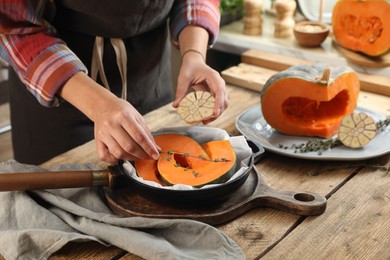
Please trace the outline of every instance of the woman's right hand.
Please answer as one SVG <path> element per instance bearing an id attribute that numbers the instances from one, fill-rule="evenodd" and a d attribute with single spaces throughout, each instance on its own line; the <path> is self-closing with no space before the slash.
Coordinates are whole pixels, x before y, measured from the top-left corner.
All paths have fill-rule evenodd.
<path id="1" fill-rule="evenodd" d="M 103 108 L 100 108 L 98 113 L 94 119 L 95 130 L 94 128 L 96 146 L 99 157 L 106 162 L 114 163 L 120 159 L 126 160 L 143 159 L 158 159 L 159 153 L 153 137 L 145 122 L 143 117 L 139 113 L 130 103 L 125 100 L 117 98 L 112 102 Z"/>
<path id="2" fill-rule="evenodd" d="M 145 159 L 158 159 L 159 155 L 158 148 L 150 131 L 142 115 L 127 101 L 117 97 L 105 88 L 101 86 L 94 81 L 83 72 L 78 72 L 67 81 L 61 90 L 60 95 L 77 108 L 94 122 L 94 129 L 97 152 L 100 158 L 105 161 L 111 163 L 115 163 L 120 159 L 124 160 Z"/>

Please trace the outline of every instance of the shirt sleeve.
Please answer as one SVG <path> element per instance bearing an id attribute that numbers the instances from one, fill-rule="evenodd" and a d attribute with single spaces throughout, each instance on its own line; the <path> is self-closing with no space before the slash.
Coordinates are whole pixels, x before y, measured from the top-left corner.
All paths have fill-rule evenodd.
<path id="1" fill-rule="evenodd" d="M 55 36 L 55 30 L 43 17 L 46 11 L 48 1 L 42 0 L 16 0 L 12 1 L 0 0 L 0 58 L 7 62 L 16 72 L 21 80 L 42 105 L 47 107 L 59 105 L 59 100 L 56 94 L 70 77 L 79 71 L 87 72 L 87 69 L 74 53 L 69 49 L 63 41 Z"/>
<path id="2" fill-rule="evenodd" d="M 177 0 L 174 4 L 171 12 L 170 19 L 170 29 L 171 37 L 173 44 L 177 47 L 179 47 L 178 38 L 181 31 L 188 25 L 192 25 L 201 27 L 205 29 L 209 34 L 209 46 L 212 46 L 215 42 L 217 38 L 219 32 L 220 14 L 219 6 L 220 0 L 183 0 L 179 1 Z"/>

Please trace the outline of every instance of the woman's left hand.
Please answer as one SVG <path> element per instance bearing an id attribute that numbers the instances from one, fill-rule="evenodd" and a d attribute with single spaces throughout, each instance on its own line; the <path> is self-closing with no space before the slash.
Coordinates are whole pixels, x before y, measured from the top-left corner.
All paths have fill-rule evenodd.
<path id="1" fill-rule="evenodd" d="M 228 100 L 225 82 L 220 75 L 220 74 L 205 63 L 204 58 L 201 54 L 195 51 L 187 51 L 182 58 L 182 63 L 178 78 L 178 82 L 175 99 L 172 105 L 176 109 L 178 106 L 180 101 L 184 98 L 191 88 L 197 91 L 199 90 L 208 91 L 214 96 L 215 100 L 213 115 L 202 123 L 206 124 L 218 118 L 228 106 Z"/>

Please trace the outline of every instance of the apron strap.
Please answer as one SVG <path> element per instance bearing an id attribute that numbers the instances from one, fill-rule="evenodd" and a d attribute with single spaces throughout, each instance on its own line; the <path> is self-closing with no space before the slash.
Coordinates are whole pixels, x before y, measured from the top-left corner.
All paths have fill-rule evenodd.
<path id="1" fill-rule="evenodd" d="M 102 59 L 103 55 L 104 43 L 104 39 L 101 37 L 96 37 L 95 40 L 93 50 L 91 68 L 91 78 L 96 81 L 98 73 L 100 73 L 99 74 L 104 86 L 109 90 L 110 90 L 110 88 L 104 71 Z"/>
<path id="2" fill-rule="evenodd" d="M 127 54 L 125 46 L 123 40 L 119 38 L 112 38 L 114 39 L 110 39 L 110 41 L 115 51 L 116 55 L 118 68 L 121 76 L 122 82 L 122 93 L 121 97 L 124 99 L 127 99 Z"/>
<path id="3" fill-rule="evenodd" d="M 104 38 L 97 36 L 95 40 L 92 57 L 91 70 L 91 78 L 96 81 L 97 79 L 97 75 L 99 74 L 104 86 L 109 90 L 110 90 L 109 84 L 105 74 L 103 62 Z M 127 99 L 127 55 L 125 46 L 122 39 L 118 38 L 114 38 L 109 40 L 112 45 L 116 54 L 116 58 L 119 71 L 121 76 L 122 82 L 122 91 L 121 98 Z"/>

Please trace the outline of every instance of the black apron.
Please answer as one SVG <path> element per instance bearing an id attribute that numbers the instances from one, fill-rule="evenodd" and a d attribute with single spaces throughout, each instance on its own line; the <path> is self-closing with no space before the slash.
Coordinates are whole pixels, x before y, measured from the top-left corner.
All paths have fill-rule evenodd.
<path id="1" fill-rule="evenodd" d="M 56 12 L 53 18 L 52 23 L 58 31 L 59 36 L 90 70 L 94 42 L 97 35 L 105 38 L 103 59 L 104 69 L 112 92 L 120 97 L 122 90 L 122 83 L 117 64 L 114 50 L 108 38 L 121 38 L 125 44 L 127 55 L 127 99 L 142 115 L 172 101 L 173 97 L 170 68 L 170 45 L 168 37 L 167 20 L 173 1 L 155 1 L 85 0 L 65 0 L 56 2 Z M 12 134 L 14 157 L 18 162 L 33 164 L 39 164 L 55 156 L 93 139 L 94 135 L 93 122 L 65 100 L 60 106 L 49 108 L 42 106 L 19 79 L 14 71 L 10 71 L 9 79 L 10 83 L 10 99 Z"/>

